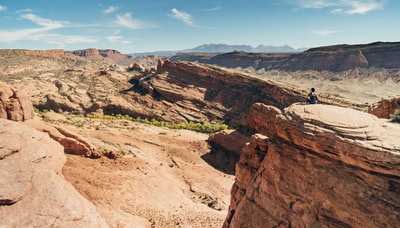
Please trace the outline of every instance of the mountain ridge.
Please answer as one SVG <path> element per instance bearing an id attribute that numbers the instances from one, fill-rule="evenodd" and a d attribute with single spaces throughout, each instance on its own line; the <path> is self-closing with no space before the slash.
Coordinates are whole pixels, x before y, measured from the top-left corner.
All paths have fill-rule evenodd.
<path id="1" fill-rule="evenodd" d="M 239 67 L 243 68 L 252 67 L 257 70 L 264 68 L 264 70 L 279 70 L 291 72 L 309 70 L 339 72 L 351 69 L 364 68 L 373 68 L 400 69 L 400 42 L 374 42 L 374 43 L 354 45 L 336 45 L 313 48 L 303 52 L 295 53 L 251 53 L 240 51 L 236 51 L 214 55 L 215 56 L 197 54 L 195 57 L 184 53 L 171 57 L 172 62 L 181 60 L 194 61 L 207 64 L 213 64 L 225 67 L 232 68 Z"/>
<path id="2" fill-rule="evenodd" d="M 197 53 L 197 52 L 204 53 L 222 53 L 236 51 L 240 51 L 260 53 L 279 53 L 284 52 L 282 53 L 301 52 L 307 50 L 307 48 L 301 48 L 297 49 L 292 47 L 288 45 L 277 46 L 271 45 L 263 45 L 261 44 L 254 47 L 250 45 L 232 45 L 220 43 L 211 43 L 207 44 L 203 44 L 193 48 L 180 50 L 170 51 L 163 51 L 143 52 L 133 53 L 128 55 L 136 56 L 151 55 L 161 55 L 172 56 L 178 53 L 190 53 L 192 52 Z"/>

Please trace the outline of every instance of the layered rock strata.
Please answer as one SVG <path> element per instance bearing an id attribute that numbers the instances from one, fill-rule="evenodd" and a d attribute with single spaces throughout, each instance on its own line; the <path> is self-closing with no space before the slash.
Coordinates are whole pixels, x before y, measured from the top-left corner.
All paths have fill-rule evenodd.
<path id="1" fill-rule="evenodd" d="M 246 121 L 246 115 L 251 105 L 256 102 L 262 102 L 282 108 L 290 104 L 304 100 L 304 96 L 298 91 L 290 87 L 268 80 L 258 78 L 213 66 L 187 62 L 183 62 L 159 61 L 157 68 L 157 73 L 149 78 L 148 82 L 146 82 L 148 90 L 154 97 L 164 101 L 169 107 L 164 109 L 175 112 L 187 121 L 194 121 L 198 122 L 214 120 L 224 121 L 232 126 L 237 126 L 244 125 Z"/>
<path id="2" fill-rule="evenodd" d="M 274 108 L 255 103 L 250 110 L 248 123 L 255 128 L 258 122 L 262 127 L 257 128 L 261 134 L 253 135 L 251 142 L 244 148 L 240 160 L 236 166 L 236 181 L 232 188 L 230 210 L 223 227 L 396 227 L 400 221 L 400 145 L 399 138 L 400 126 L 378 118 L 369 114 L 349 109 L 326 105 L 309 105 L 293 104 L 281 113 Z"/>

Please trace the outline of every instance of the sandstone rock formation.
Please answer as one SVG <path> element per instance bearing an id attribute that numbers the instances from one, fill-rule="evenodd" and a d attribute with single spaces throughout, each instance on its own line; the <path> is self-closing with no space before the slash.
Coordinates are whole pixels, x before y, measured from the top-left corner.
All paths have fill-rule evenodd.
<path id="1" fill-rule="evenodd" d="M 372 114 L 378 117 L 379 118 L 390 118 L 390 117 L 395 111 L 400 109 L 400 95 L 396 96 L 387 97 L 383 98 L 379 101 L 370 105 L 368 108 L 368 113 Z"/>
<path id="2" fill-rule="evenodd" d="M 129 71 L 135 70 L 141 72 L 141 73 L 145 72 L 145 68 L 141 65 L 137 63 L 133 63 L 129 65 L 127 69 Z"/>
<path id="3" fill-rule="evenodd" d="M 110 227 L 103 218 L 98 214 L 94 205 L 80 195 L 71 184 L 64 179 L 61 173 L 61 170 L 66 160 L 64 155 L 62 146 L 53 140 L 46 134 L 40 132 L 16 122 L 4 119 L 0 119 L 0 209 L 0 227 L 7 227 Z"/>
<path id="4" fill-rule="evenodd" d="M 249 137 L 247 137 L 236 130 L 224 130 L 213 134 L 209 136 L 208 141 L 220 146 L 224 149 L 230 152 L 233 152 L 235 155 L 240 156 L 242 149 L 246 144 L 249 140 Z"/>
<path id="5" fill-rule="evenodd" d="M 0 118 L 10 119 L 16 121 L 22 121 L 34 118 L 33 106 L 29 98 L 25 94 L 25 93 L 19 90 L 0 81 Z"/>
<path id="6" fill-rule="evenodd" d="M 129 61 L 130 57 L 131 56 L 125 55 L 116 50 L 104 49 L 106 50 L 90 48 L 89 49 L 79 50 L 72 51 L 72 54 L 82 57 L 89 60 L 105 60 L 106 62 L 113 63 L 121 64 L 121 65 L 125 64 Z"/>
<path id="7" fill-rule="evenodd" d="M 251 104 L 258 102 L 262 102 L 282 108 L 290 104 L 304 100 L 303 95 L 294 89 L 271 81 L 258 78 L 248 75 L 223 69 L 209 65 L 186 62 L 182 62 L 160 61 L 157 67 L 157 73 L 149 78 L 149 83 L 153 91 L 152 95 L 165 102 L 166 106 L 169 106 L 168 110 L 173 110 L 185 120 L 198 122 L 214 120 L 224 121 L 232 126 L 237 126 L 244 125 L 246 120 L 246 115 Z"/>
<path id="8" fill-rule="evenodd" d="M 400 221 L 400 181 L 400 145 L 399 138 L 400 126 L 378 118 L 372 115 L 350 109 L 327 105 L 308 105 L 294 104 L 287 108 L 281 114 L 277 109 L 260 104 L 254 104 L 250 111 L 248 123 L 256 123 L 262 115 L 266 117 L 257 129 L 260 134 L 254 134 L 249 144 L 243 149 L 241 157 L 236 167 L 236 181 L 232 188 L 230 210 L 223 227 L 396 227 Z"/>
<path id="9" fill-rule="evenodd" d="M 26 125 L 42 132 L 48 133 L 51 138 L 59 143 L 63 146 L 63 150 L 65 153 L 77 155 L 92 158 L 97 158 L 104 154 L 104 151 L 100 151 L 88 141 L 78 134 L 70 131 L 64 128 L 59 127 L 56 125 L 48 124 L 38 120 L 30 120 L 23 123 Z M 44 118 L 54 118 L 50 115 L 58 115 L 54 113 L 50 112 L 45 114 Z"/>

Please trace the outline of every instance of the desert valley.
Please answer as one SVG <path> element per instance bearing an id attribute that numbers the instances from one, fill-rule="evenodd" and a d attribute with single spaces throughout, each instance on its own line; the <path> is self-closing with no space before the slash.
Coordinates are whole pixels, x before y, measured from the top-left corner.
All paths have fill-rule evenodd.
<path id="1" fill-rule="evenodd" d="M 400 222 L 400 124 L 395 121 L 400 109 L 400 42 L 378 42 L 369 44 L 325 46 L 294 53 L 251 53 L 240 51 L 221 53 L 178 53 L 173 56 L 129 56 L 114 50 L 87 49 L 74 51 L 6 49 L 0 52 L 0 227 L 364 227 L 397 227 Z M 318 105 L 305 105 L 305 99 L 311 87 L 317 88 Z"/>

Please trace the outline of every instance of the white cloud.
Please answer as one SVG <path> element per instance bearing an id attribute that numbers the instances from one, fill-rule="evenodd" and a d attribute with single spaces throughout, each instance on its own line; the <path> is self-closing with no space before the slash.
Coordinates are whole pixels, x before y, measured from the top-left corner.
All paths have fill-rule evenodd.
<path id="1" fill-rule="evenodd" d="M 61 49 L 65 49 L 67 44 L 86 43 L 93 43 L 98 41 L 98 40 L 92 37 L 78 36 L 65 36 L 58 34 L 46 34 L 46 36 L 41 37 L 41 40 L 46 42 L 50 44 L 54 44 L 58 46 L 57 48 Z"/>
<path id="2" fill-rule="evenodd" d="M 97 42 L 96 38 L 85 36 L 73 36 L 63 35 L 55 33 L 51 33 L 51 31 L 65 27 L 67 22 L 56 21 L 40 17 L 36 15 L 28 13 L 29 14 L 21 14 L 20 18 L 28 20 L 33 22 L 40 26 L 35 28 L 29 28 L 13 30 L 0 30 L 0 42 L 9 43 L 26 40 L 37 41 L 45 42 L 51 44 L 55 44 L 59 46 L 59 48 L 64 48 L 66 44 L 85 43 L 90 43 Z M 24 12 L 28 12 L 26 9 Z"/>
<path id="3" fill-rule="evenodd" d="M 134 19 L 132 18 L 130 13 L 125 13 L 127 14 L 121 15 L 123 16 L 117 15 L 117 18 L 115 22 L 117 25 L 131 29 L 140 29 L 145 27 L 144 22 L 143 24 L 140 20 Z"/>
<path id="4" fill-rule="evenodd" d="M 325 36 L 334 34 L 339 32 L 341 31 L 333 30 L 314 30 L 312 31 L 311 32 L 311 33 L 321 36 Z"/>
<path id="5" fill-rule="evenodd" d="M 350 15 L 357 14 L 363 14 L 367 13 L 371 11 L 382 9 L 388 0 L 287 0 L 289 3 L 301 8 L 316 8 L 314 9 L 321 8 L 333 8 L 330 13 L 339 14 L 346 14 Z"/>
<path id="6" fill-rule="evenodd" d="M 178 20 L 182 21 L 186 24 L 192 26 L 194 26 L 194 24 L 192 20 L 192 16 L 189 14 L 185 12 L 177 10 L 178 9 L 174 8 L 171 10 L 172 14 L 170 16 Z"/>
<path id="7" fill-rule="evenodd" d="M 0 5 L 0 11 L 6 11 L 7 9 L 7 7 L 2 5 Z"/>
<path id="8" fill-rule="evenodd" d="M 341 14 L 345 11 L 343 9 L 339 8 L 335 9 L 334 9 L 330 11 L 332 14 Z"/>
<path id="9" fill-rule="evenodd" d="M 110 7 L 104 10 L 103 9 L 103 13 L 108 14 L 115 12 L 118 8 L 119 7 L 111 6 Z"/>
<path id="10" fill-rule="evenodd" d="M 125 40 L 124 39 L 122 36 L 107 36 L 106 39 L 111 42 L 114 43 L 122 43 L 126 44 L 131 43 L 131 41 Z"/>
<path id="11" fill-rule="evenodd" d="M 124 37 L 120 36 L 107 36 L 106 39 L 111 42 L 114 43 L 121 41 L 121 39 Z"/>
<path id="12" fill-rule="evenodd" d="M 63 36 L 61 41 L 62 41 L 68 44 L 83 43 L 93 43 L 98 41 L 98 40 L 92 37 L 80 36 Z"/>
<path id="13" fill-rule="evenodd" d="M 29 8 L 24 8 L 26 9 L 18 10 L 15 12 L 18 14 L 30 13 L 34 11 L 33 10 Z"/>
<path id="14" fill-rule="evenodd" d="M 379 10 L 377 9 L 382 9 L 386 1 L 348 1 L 348 3 L 349 9 L 344 13 L 351 14 L 364 14 L 370 11 Z"/>
<path id="15" fill-rule="evenodd" d="M 64 27 L 63 23 L 59 21 L 49 20 L 50 19 L 41 18 L 33 14 L 24 14 L 20 15 L 21 18 L 29 20 L 43 27 L 41 28 L 47 30 L 48 30 L 60 28 Z"/>
<path id="16" fill-rule="evenodd" d="M 46 36 L 45 32 L 60 28 L 64 27 L 64 26 L 63 22 L 50 20 L 49 19 L 41 18 L 33 14 L 23 14 L 19 16 L 23 19 L 26 19 L 31 21 L 35 23 L 41 27 L 35 28 L 29 28 L 17 30 L 0 30 L 0 41 L 3 42 L 13 42 L 21 40 L 40 40 L 42 36 Z"/>
<path id="17" fill-rule="evenodd" d="M 205 9 L 205 11 L 214 11 L 222 9 L 222 7 L 220 6 L 216 6 L 216 7 Z"/>
<path id="18" fill-rule="evenodd" d="M 288 2 L 297 6 L 301 8 L 323 8 L 332 6 L 336 4 L 334 0 L 288 0 Z"/>

